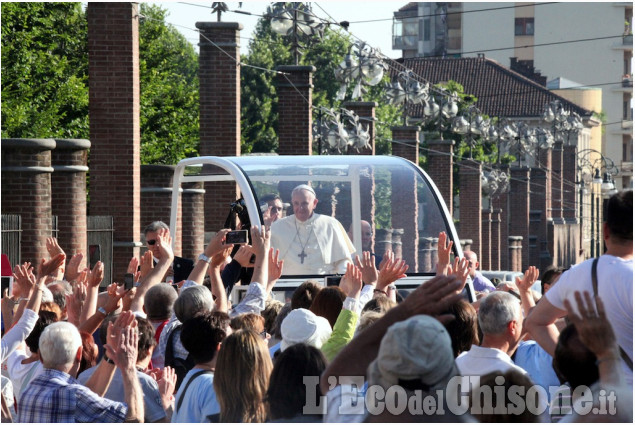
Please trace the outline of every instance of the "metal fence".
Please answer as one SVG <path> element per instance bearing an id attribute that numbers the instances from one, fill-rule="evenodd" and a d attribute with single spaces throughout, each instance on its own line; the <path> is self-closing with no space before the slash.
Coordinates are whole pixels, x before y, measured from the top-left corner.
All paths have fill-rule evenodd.
<path id="1" fill-rule="evenodd" d="M 1 217 L 1 252 L 8 255 L 11 265 L 19 264 L 21 260 L 21 215 L 2 215 Z"/>

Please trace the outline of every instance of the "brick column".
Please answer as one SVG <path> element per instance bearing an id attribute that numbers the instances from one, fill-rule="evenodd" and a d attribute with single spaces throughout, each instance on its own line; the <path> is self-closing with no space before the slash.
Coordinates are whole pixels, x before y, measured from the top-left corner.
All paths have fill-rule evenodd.
<path id="1" fill-rule="evenodd" d="M 399 188 L 399 190 L 393 190 L 391 194 L 391 211 L 392 225 L 394 229 L 403 229 L 402 244 L 403 258 L 413 272 L 418 272 L 418 244 L 419 238 L 418 219 L 418 201 L 416 184 L 417 180 L 417 175 L 409 170 L 405 169 L 394 170 L 391 175 L 391 183 L 393 188 Z M 393 155 L 403 157 L 418 165 L 418 127 L 392 127 L 392 134 L 393 138 L 392 149 Z M 393 233 L 393 246 L 395 243 L 395 233 Z"/>
<path id="2" fill-rule="evenodd" d="M 1 139 L 1 201 L 3 214 L 16 214 L 21 216 L 21 250 L 20 257 L 12 266 L 20 262 L 28 261 L 37 265 L 42 258 L 48 258 L 48 253 L 46 249 L 46 237 L 51 236 L 52 219 L 51 198 L 51 174 L 54 170 L 51 166 L 51 151 L 57 145 L 53 139 Z"/>
<path id="3" fill-rule="evenodd" d="M 434 140 L 427 142 L 429 149 L 428 153 L 427 172 L 439 190 L 447 207 L 451 217 L 453 216 L 453 150 L 455 143 L 453 140 Z"/>
<path id="4" fill-rule="evenodd" d="M 502 193 L 494 196 L 492 200 L 492 207 L 496 210 L 500 210 L 500 226 L 499 241 L 500 245 L 499 252 L 500 265 L 499 270 L 509 270 L 508 257 L 507 251 L 508 253 L 509 219 L 510 214 L 509 201 L 509 193 Z M 499 165 L 497 168 L 502 172 L 511 177 L 511 172 L 509 166 Z"/>
<path id="5" fill-rule="evenodd" d="M 399 127 L 392 127 L 392 155 L 401 157 L 411 161 L 416 165 L 418 165 L 419 150 L 419 127 L 411 126 L 403 126 Z"/>
<path id="6" fill-rule="evenodd" d="M 467 238 L 472 240 L 472 245 L 471 250 L 476 253 L 480 261 L 482 254 L 482 220 L 481 216 L 482 206 L 481 181 L 482 163 L 472 160 L 467 160 L 459 162 L 460 189 L 459 194 L 459 203 L 460 207 L 459 216 L 460 220 L 459 224 L 460 230 L 459 232 L 462 238 Z"/>
<path id="7" fill-rule="evenodd" d="M 403 241 L 403 236 L 405 233 L 404 229 L 392 229 L 392 249 L 395 255 L 395 259 L 403 259 L 408 261 L 408 258 L 404 258 Z M 406 257 L 410 256 L 408 252 Z M 410 264 L 412 263 L 407 263 Z"/>
<path id="8" fill-rule="evenodd" d="M 278 154 L 283 155 L 312 155 L 312 75 L 317 69 L 312 66 L 285 65 L 279 66 L 275 70 L 285 73 L 277 75 L 278 111 L 279 115 L 278 122 L 278 137 L 279 143 Z"/>
<path id="9" fill-rule="evenodd" d="M 379 105 L 375 102 L 365 102 L 347 101 L 342 104 L 343 107 L 354 112 L 359 118 L 361 124 L 366 128 L 367 126 L 370 137 L 369 143 L 370 147 L 366 149 L 362 149 L 359 153 L 355 152 L 350 152 L 359 155 L 375 155 L 376 132 L 375 125 L 375 108 Z"/>
<path id="10" fill-rule="evenodd" d="M 562 206 L 563 176 L 562 172 L 563 168 L 563 145 L 562 141 L 556 141 L 552 153 L 552 165 L 551 170 L 552 190 L 552 194 L 551 217 L 556 220 L 562 219 L 563 215 Z"/>
<path id="11" fill-rule="evenodd" d="M 376 233 L 375 248 L 376 252 L 383 256 L 387 250 L 392 250 L 392 229 L 376 229 Z"/>
<path id="12" fill-rule="evenodd" d="M 89 210 L 91 215 L 112 216 L 114 224 L 112 278 L 118 282 L 125 274 L 130 258 L 139 254 L 140 212 L 140 167 L 139 68 L 138 3 L 97 3 L 89 2 L 87 9 L 89 68 L 89 95 L 91 155 L 90 160 L 90 201 Z"/>
<path id="13" fill-rule="evenodd" d="M 481 256 L 479 257 L 482 270 L 494 270 L 492 267 L 492 260 L 491 262 L 492 254 L 491 242 L 492 240 L 492 209 L 486 209 L 482 211 L 482 237 L 481 241 L 482 245 L 481 252 Z"/>
<path id="14" fill-rule="evenodd" d="M 518 236 L 522 237 L 522 263 L 521 267 L 524 271 L 529 265 L 529 223 L 530 203 L 529 168 L 525 167 L 511 167 L 510 197 L 509 202 L 512 209 L 510 213 L 509 235 L 512 235 L 507 239 L 511 241 L 511 236 Z M 513 266 L 513 263 L 508 266 Z"/>
<path id="15" fill-rule="evenodd" d="M 512 271 L 522 272 L 524 268 L 522 265 L 523 250 L 523 242 L 524 238 L 521 236 L 509 236 L 508 240 L 509 258 L 509 270 Z"/>
<path id="16" fill-rule="evenodd" d="M 204 204 L 205 192 L 202 182 L 189 182 L 182 184 L 181 204 L 182 206 L 182 257 L 186 258 L 195 259 L 205 249 L 204 230 Z"/>
<path id="17" fill-rule="evenodd" d="M 562 198 L 563 208 L 563 218 L 568 222 L 577 223 L 578 207 L 577 192 L 576 187 L 574 182 L 577 181 L 577 146 L 573 145 L 565 145 L 563 152 L 563 166 L 562 170 L 563 180 L 563 194 Z"/>
<path id="18" fill-rule="evenodd" d="M 56 147 L 52 152 L 52 163 L 54 171 L 51 177 L 52 195 L 52 214 L 58 218 L 58 241 L 69 257 L 76 253 L 87 254 L 87 202 L 86 179 L 88 150 L 91 146 L 90 141 L 82 139 L 56 139 Z"/>
<path id="19" fill-rule="evenodd" d="M 244 27 L 240 24 L 231 22 L 197 22 L 196 26 L 200 31 L 199 77 L 200 107 L 200 147 L 199 151 L 201 156 L 239 156 L 241 135 L 240 120 L 240 57 L 240 30 Z M 205 227 L 207 231 L 215 232 L 222 228 L 229 210 L 229 205 L 237 199 L 238 191 L 235 182 L 211 182 L 205 184 Z M 212 173 L 219 172 L 212 167 L 206 167 L 204 172 Z"/>
<path id="20" fill-rule="evenodd" d="M 422 272 L 428 272 L 432 271 L 432 237 L 421 237 L 419 241 L 419 260 L 420 268 Z"/>
<path id="21" fill-rule="evenodd" d="M 491 234 L 491 270 L 501 270 L 501 211 L 500 209 L 492 209 Z"/>
<path id="22" fill-rule="evenodd" d="M 472 240 L 470 239 L 460 239 L 460 241 L 459 242 L 462 248 L 462 251 L 471 250 L 472 250 Z"/>
<path id="23" fill-rule="evenodd" d="M 170 213 L 171 209 L 173 173 L 176 167 L 171 165 L 141 165 L 141 232 L 143 232 L 143 228 L 152 222 L 158 220 L 163 221 L 170 226 Z M 179 199 L 177 213 L 176 234 L 171 235 L 173 239 L 175 255 L 181 256 L 182 220 L 181 200 Z M 143 234 L 139 236 L 143 239 Z"/>

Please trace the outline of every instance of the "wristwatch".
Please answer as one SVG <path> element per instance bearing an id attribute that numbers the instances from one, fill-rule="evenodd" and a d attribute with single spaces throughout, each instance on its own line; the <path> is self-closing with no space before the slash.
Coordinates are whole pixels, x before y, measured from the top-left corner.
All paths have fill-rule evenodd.
<path id="1" fill-rule="evenodd" d="M 198 260 L 201 260 L 209 264 L 211 263 L 211 258 L 207 257 L 204 253 L 202 253 L 198 256 Z"/>

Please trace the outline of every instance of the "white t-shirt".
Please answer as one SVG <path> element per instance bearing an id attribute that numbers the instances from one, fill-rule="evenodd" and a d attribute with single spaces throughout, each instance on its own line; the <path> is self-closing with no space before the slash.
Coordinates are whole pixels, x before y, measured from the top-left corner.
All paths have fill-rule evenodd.
<path id="1" fill-rule="evenodd" d="M 22 364 L 22 361 L 30 357 L 23 349 L 17 349 L 10 354 L 7 359 L 7 365 L 11 381 L 13 385 L 14 395 L 19 404 L 21 394 L 31 381 L 32 381 L 42 373 L 44 369 L 42 363 L 38 361 L 26 364 Z"/>
<path id="2" fill-rule="evenodd" d="M 599 259 L 597 267 L 598 287 L 598 294 L 603 301 L 606 313 L 616 335 L 617 342 L 632 360 L 633 358 L 633 259 L 626 260 L 610 255 L 602 255 Z M 591 272 L 593 259 L 589 259 L 573 267 L 562 275 L 555 285 L 547 292 L 546 297 L 549 302 L 558 309 L 565 310 L 564 300 L 567 299 L 577 312 L 577 304 L 574 297 L 574 291 L 586 291 L 593 295 L 592 276 Z M 628 384 L 633 385 L 633 374 L 624 361 L 622 361 L 623 370 Z"/>
<path id="3" fill-rule="evenodd" d="M 500 371 L 504 373 L 511 369 L 515 369 L 524 375 L 528 375 L 526 371 L 514 364 L 509 355 L 498 349 L 472 345 L 469 351 L 461 353 L 456 359 L 456 364 L 462 376 L 482 376 L 491 372 Z"/>

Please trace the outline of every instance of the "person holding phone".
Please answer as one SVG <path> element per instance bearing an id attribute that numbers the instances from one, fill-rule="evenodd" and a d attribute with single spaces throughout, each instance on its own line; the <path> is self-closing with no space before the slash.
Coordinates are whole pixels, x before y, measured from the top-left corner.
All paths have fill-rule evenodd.
<path id="1" fill-rule="evenodd" d="M 146 226 L 144 230 L 145 241 L 148 250 L 152 252 L 155 263 L 157 263 L 161 260 L 162 254 L 157 243 L 157 233 L 159 229 L 166 229 L 169 233 L 169 228 L 167 224 L 161 221 L 155 221 Z M 192 260 L 175 256 L 171 267 L 166 274 L 166 280 L 171 276 L 174 283 L 186 280 L 190 273 L 194 267 L 194 263 Z"/>

